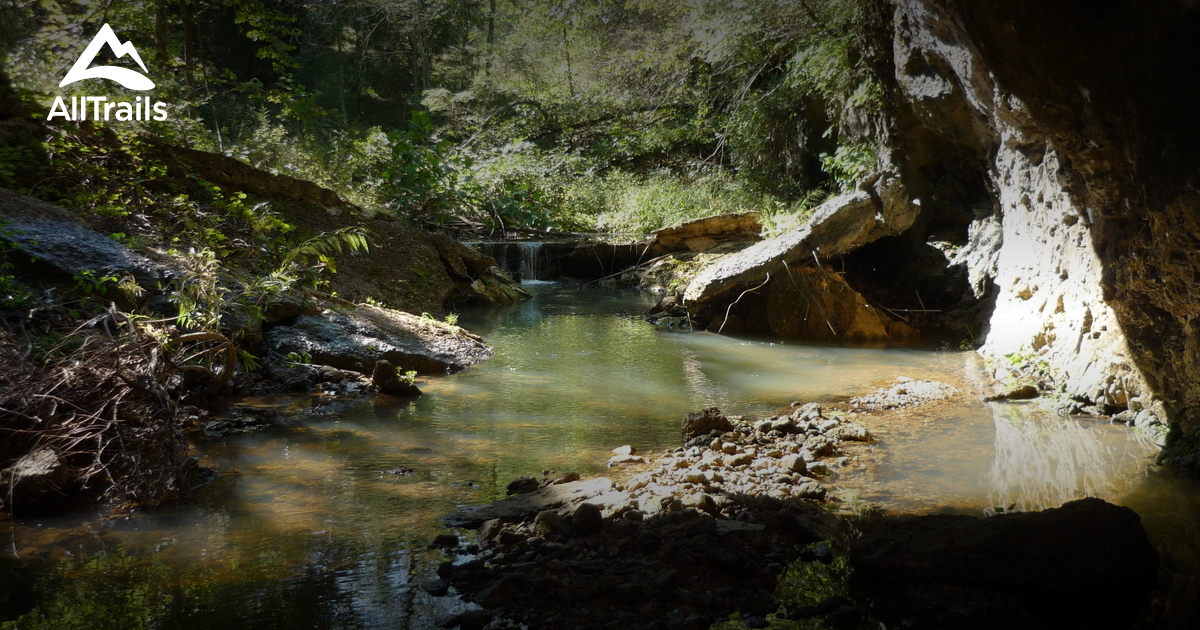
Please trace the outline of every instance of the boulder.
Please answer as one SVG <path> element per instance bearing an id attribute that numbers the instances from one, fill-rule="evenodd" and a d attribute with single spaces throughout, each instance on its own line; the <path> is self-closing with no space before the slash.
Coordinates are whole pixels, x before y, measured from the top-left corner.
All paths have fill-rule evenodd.
<path id="1" fill-rule="evenodd" d="M 733 430 L 733 425 L 722 413 L 719 409 L 714 407 L 695 413 L 689 413 L 683 418 L 681 429 L 685 442 L 714 431 L 725 432 Z"/>
<path id="2" fill-rule="evenodd" d="M 585 502 L 577 507 L 571 517 L 571 524 L 574 531 L 581 535 L 591 535 L 599 532 L 603 525 L 603 516 L 600 508 L 591 503 Z"/>
<path id="3" fill-rule="evenodd" d="M 313 363 L 366 372 L 372 370 L 377 361 L 386 360 L 401 370 L 414 370 L 422 374 L 441 374 L 458 371 L 490 356 L 493 352 L 480 338 L 454 326 L 402 312 L 364 304 L 345 310 L 328 309 L 316 315 L 299 315 L 292 324 L 272 328 L 265 335 L 270 351 L 280 357 L 295 352 L 308 352 Z"/>
<path id="4" fill-rule="evenodd" d="M 1049 628 L 1053 627 L 1128 628 L 1137 619 L 1157 581 L 1158 559 L 1136 512 L 1090 497 L 1037 513 L 1005 514 L 984 519 L 960 515 L 933 515 L 886 520 L 853 544 L 851 554 L 851 594 L 857 601 L 871 601 L 875 615 L 887 623 L 914 623 L 921 628 Z"/>
<path id="5" fill-rule="evenodd" d="M 131 277 L 147 290 L 169 283 L 175 272 L 165 263 L 132 251 L 117 241 L 93 230 L 69 212 L 40 200 L 0 189 L 0 241 L 21 255 L 13 256 L 11 262 L 26 271 L 31 277 L 53 283 L 72 284 L 79 275 L 87 270 L 97 278 L 108 276 Z"/>
<path id="6" fill-rule="evenodd" d="M 805 227 L 763 241 L 729 256 L 704 270 L 691 281 L 684 294 L 684 301 L 691 312 L 696 312 L 725 292 L 739 286 L 753 286 L 783 273 L 786 266 L 818 260 L 827 260 L 843 255 L 880 238 L 898 234 L 911 226 L 918 215 L 919 207 L 911 202 L 898 177 L 890 173 L 882 173 L 869 180 L 864 189 L 837 197 L 818 207 Z"/>
<path id="7" fill-rule="evenodd" d="M 771 332 L 783 338 L 885 340 L 890 338 L 914 336 L 918 332 L 901 322 L 894 320 L 884 311 L 867 303 L 863 297 L 846 284 L 841 275 L 823 268 L 797 267 L 785 271 L 770 282 L 767 304 L 767 317 Z"/>
<path id="8" fill-rule="evenodd" d="M 76 475 L 69 469 L 55 452 L 47 447 L 32 451 L 19 458 L 9 467 L 0 472 L 0 503 L 12 509 L 15 505 L 24 508 L 36 505 L 42 500 L 60 498 L 64 487 L 75 480 Z"/>

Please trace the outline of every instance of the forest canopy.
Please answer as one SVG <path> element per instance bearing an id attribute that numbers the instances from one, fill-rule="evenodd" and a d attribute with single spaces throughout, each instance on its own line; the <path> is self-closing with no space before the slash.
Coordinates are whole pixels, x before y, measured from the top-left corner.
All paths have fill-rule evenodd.
<path id="1" fill-rule="evenodd" d="M 829 194 L 851 187 L 875 165 L 883 118 L 889 17 L 886 0 L 191 0 L 58 2 L 35 0 L 0 7 L 0 57 L 9 83 L 24 100 L 40 105 L 29 117 L 44 122 L 59 81 L 103 23 L 138 48 L 155 83 L 154 98 L 171 104 L 170 119 L 112 131 L 119 143 L 98 148 L 66 123 L 54 123 L 48 153 L 94 163 L 96 152 L 119 150 L 150 140 L 219 153 L 332 189 L 369 212 L 385 212 L 426 227 L 481 233 L 521 228 L 638 233 L 687 219 L 726 212 L 759 212 L 773 229 L 784 229 Z M 20 175 L 28 156 L 12 151 L 0 156 L 0 184 L 65 204 L 121 211 L 68 185 L 30 184 Z M 107 55 L 96 63 L 133 64 Z M 155 177 L 148 161 L 137 177 Z M 128 206 L 137 196 L 114 192 Z"/>

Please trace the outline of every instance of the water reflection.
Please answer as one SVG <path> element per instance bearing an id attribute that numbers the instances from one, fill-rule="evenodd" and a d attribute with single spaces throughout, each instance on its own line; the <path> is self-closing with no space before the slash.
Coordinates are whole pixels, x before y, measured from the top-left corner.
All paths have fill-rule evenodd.
<path id="1" fill-rule="evenodd" d="M 992 461 L 988 478 L 989 487 L 988 500 L 991 506 L 984 511 L 990 514 L 998 508 L 1030 511 L 1059 506 L 1066 501 L 1088 496 L 1114 499 L 1136 485 L 1144 477 L 1149 455 L 1156 451 L 1152 442 L 1137 432 L 1115 427 L 1107 430 L 1095 421 L 1058 416 L 1030 404 L 995 404 L 991 406 L 995 422 L 995 437 Z"/>

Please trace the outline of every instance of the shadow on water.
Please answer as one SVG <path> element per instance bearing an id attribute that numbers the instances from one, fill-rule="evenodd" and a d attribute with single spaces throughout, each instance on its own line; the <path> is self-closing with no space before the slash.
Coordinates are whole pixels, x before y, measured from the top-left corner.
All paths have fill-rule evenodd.
<path id="1" fill-rule="evenodd" d="M 680 416 L 713 404 L 732 414 L 763 414 L 797 400 L 831 399 L 864 392 L 901 375 L 952 382 L 970 390 L 974 355 L 917 348 L 838 347 L 660 331 L 639 319 L 649 301 L 636 292 L 535 284 L 536 299 L 512 307 L 464 313 L 459 324 L 482 335 L 497 349 L 494 358 L 459 374 L 420 382 L 427 395 L 408 403 L 380 397 L 353 402 L 345 411 L 255 435 L 197 442 L 201 459 L 225 472 L 194 504 L 139 512 L 128 518 L 17 519 L 2 526 L 26 584 L 33 580 L 33 609 L 12 628 L 136 627 L 359 628 L 431 628 L 461 603 L 429 597 L 418 587 L 439 560 L 424 544 L 442 529 L 436 519 L 457 506 L 496 499 L 509 479 L 544 470 L 600 473 L 612 447 L 628 443 L 646 452 L 677 445 Z M 1033 509 L 1085 494 L 1120 497 L 1142 479 L 1149 450 L 1127 431 L 1102 422 L 1044 417 L 1027 406 L 959 402 L 911 412 L 872 429 L 880 444 L 863 448 L 836 481 L 863 499 L 901 510 L 952 509 L 979 513 L 999 505 Z M 1137 495 L 1149 512 L 1170 501 L 1175 489 Z M 411 476 L 385 473 L 399 467 L 412 468 Z M 303 397 L 286 404 L 312 404 Z"/>

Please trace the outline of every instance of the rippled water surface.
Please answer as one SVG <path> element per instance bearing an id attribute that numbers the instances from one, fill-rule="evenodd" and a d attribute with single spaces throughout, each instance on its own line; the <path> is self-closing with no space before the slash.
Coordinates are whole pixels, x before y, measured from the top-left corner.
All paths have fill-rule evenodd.
<path id="1" fill-rule="evenodd" d="M 419 587 L 439 558 L 424 546 L 441 529 L 436 519 L 459 505 L 494 500 L 513 477 L 547 470 L 600 473 L 612 447 L 628 443 L 646 451 L 677 445 L 679 416 L 714 404 L 730 414 L 760 415 L 797 400 L 829 400 L 866 392 L 901 375 L 950 381 L 969 391 L 977 387 L 978 365 L 971 354 L 924 348 L 852 348 L 659 331 L 638 318 L 647 298 L 632 292 L 538 284 L 538 299 L 507 308 L 463 314 L 459 324 L 482 335 L 496 348 L 496 357 L 457 375 L 420 381 L 426 395 L 411 404 L 378 397 L 314 408 L 312 399 L 255 402 L 307 409 L 303 418 L 252 436 L 197 442 L 202 460 L 224 472 L 193 504 L 137 513 L 130 518 L 21 518 L 4 526 L 10 558 L 1 566 L 0 619 L 27 613 L 12 627 L 351 628 L 430 628 L 458 604 L 429 597 Z M 1178 488 L 1146 485 L 1143 472 L 1152 449 L 1127 430 L 1099 421 L 1052 417 L 1027 405 L 985 405 L 972 397 L 915 411 L 883 422 L 866 421 L 880 443 L 855 450 L 834 481 L 851 501 L 876 503 L 894 510 L 958 510 L 980 512 L 996 506 L 1032 509 L 1088 494 L 1131 500 L 1150 513 L 1166 505 L 1179 512 Z M 411 477 L 383 473 L 401 466 L 416 469 Z"/>

